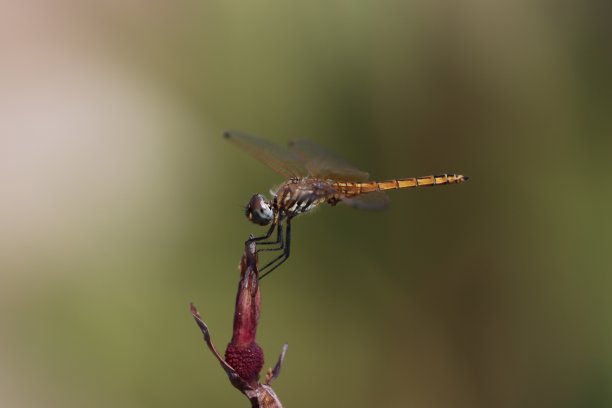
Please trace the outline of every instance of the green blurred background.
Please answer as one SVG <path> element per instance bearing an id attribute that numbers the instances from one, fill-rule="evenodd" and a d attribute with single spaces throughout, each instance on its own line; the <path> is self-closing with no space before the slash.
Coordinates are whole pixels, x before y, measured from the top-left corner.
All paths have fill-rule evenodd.
<path id="1" fill-rule="evenodd" d="M 0 405 L 4 407 L 98 407 L 247 406 L 204 346 L 187 306 L 195 301 L 221 350 L 229 340 L 242 243 L 249 233 L 262 232 L 244 218 L 243 206 L 253 192 L 265 192 L 281 178 L 221 138 L 223 129 L 240 129 L 282 143 L 294 138 L 310 138 L 335 151 L 379 179 L 456 172 L 472 176 L 468 184 L 392 193 L 392 207 L 385 212 L 361 212 L 345 207 L 325 208 L 295 221 L 293 253 L 289 262 L 263 282 L 263 305 L 258 337 L 271 366 L 285 341 L 290 347 L 276 390 L 286 407 L 329 406 L 375 407 L 612 407 L 611 235 L 612 111 L 612 7 L 602 1 L 421 1 L 182 1 L 174 2 L 124 1 L 30 0 L 0 4 Z"/>

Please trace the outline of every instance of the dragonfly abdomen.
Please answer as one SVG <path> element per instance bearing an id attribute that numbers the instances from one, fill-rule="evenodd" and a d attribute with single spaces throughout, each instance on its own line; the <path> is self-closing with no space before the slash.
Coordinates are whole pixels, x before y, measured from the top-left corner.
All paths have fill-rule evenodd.
<path id="1" fill-rule="evenodd" d="M 469 177 L 455 174 L 443 174 L 441 175 L 434 175 L 419 177 L 389 180 L 377 182 L 378 181 L 366 182 L 337 182 L 333 184 L 334 188 L 346 197 L 351 197 L 361 194 L 379 191 L 418 187 L 424 187 L 460 183 L 466 181 Z"/>

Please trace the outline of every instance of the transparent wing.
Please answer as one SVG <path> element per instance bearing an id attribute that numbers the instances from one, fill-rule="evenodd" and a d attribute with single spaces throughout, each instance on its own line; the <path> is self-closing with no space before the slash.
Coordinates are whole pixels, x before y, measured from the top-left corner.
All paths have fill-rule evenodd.
<path id="1" fill-rule="evenodd" d="M 390 200 L 388 196 L 385 192 L 379 191 L 377 192 L 365 193 L 354 197 L 348 198 L 343 199 L 342 202 L 350 206 L 358 209 L 371 210 L 382 210 L 388 207 L 390 203 Z"/>
<path id="2" fill-rule="evenodd" d="M 240 147 L 269 167 L 286 178 L 297 177 L 302 177 L 308 175 L 308 172 L 299 158 L 294 155 L 289 149 L 275 144 L 267 140 L 241 132 L 235 131 L 229 131 L 224 133 L 224 137 Z"/>
<path id="3" fill-rule="evenodd" d="M 369 173 L 360 170 L 355 167 L 324 148 L 313 142 L 306 140 L 297 140 L 289 143 L 289 149 L 295 157 L 300 160 L 310 176 L 323 179 L 328 179 L 340 181 L 364 181 L 368 179 Z"/>

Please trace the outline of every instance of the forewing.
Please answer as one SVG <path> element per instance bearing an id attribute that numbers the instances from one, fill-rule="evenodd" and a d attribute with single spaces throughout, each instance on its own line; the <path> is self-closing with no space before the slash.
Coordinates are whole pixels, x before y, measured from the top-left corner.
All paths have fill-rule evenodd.
<path id="1" fill-rule="evenodd" d="M 328 179 L 340 181 L 364 181 L 368 179 L 369 173 L 360 170 L 326 149 L 311 141 L 305 140 L 297 140 L 289 143 L 289 149 L 295 157 L 300 160 L 310 176 L 323 179 Z"/>
<path id="2" fill-rule="evenodd" d="M 229 131 L 224 133 L 225 138 L 245 150 L 253 156 L 272 169 L 287 178 L 306 176 L 308 173 L 301 160 L 292 153 L 289 149 L 282 147 L 262 138 L 236 131 Z"/>
<path id="3" fill-rule="evenodd" d="M 358 195 L 354 197 L 348 198 L 344 198 L 342 202 L 350 206 L 358 209 L 371 210 L 377 211 L 385 209 L 389 206 L 390 202 L 388 195 L 384 192 L 380 191 L 375 191 L 377 192 L 366 193 Z"/>

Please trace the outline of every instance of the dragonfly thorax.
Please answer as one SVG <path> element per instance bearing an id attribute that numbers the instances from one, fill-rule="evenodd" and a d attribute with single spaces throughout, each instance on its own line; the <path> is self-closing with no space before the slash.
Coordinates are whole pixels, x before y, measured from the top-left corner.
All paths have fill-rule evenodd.
<path id="1" fill-rule="evenodd" d="M 245 209 L 245 214 L 248 219 L 252 222 L 259 225 L 268 225 L 272 221 L 274 214 L 269 202 L 265 198 L 262 194 L 255 194 L 249 201 Z"/>
<path id="2" fill-rule="evenodd" d="M 334 196 L 336 192 L 331 187 L 329 183 L 325 181 L 311 178 L 304 178 L 302 179 L 294 178 L 279 187 L 277 191 L 274 195 L 273 204 L 273 209 L 279 212 L 279 216 L 282 218 L 286 217 L 291 218 L 310 211 L 322 203 L 327 201 Z"/>

